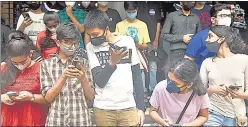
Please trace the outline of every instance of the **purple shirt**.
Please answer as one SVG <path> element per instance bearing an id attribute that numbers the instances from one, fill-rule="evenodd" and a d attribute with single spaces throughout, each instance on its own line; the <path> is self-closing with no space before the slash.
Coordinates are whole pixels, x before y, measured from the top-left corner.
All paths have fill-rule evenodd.
<path id="1" fill-rule="evenodd" d="M 189 92 L 185 94 L 171 93 L 173 94 L 169 93 L 166 89 L 167 85 L 167 80 L 164 80 L 157 84 L 151 97 L 150 102 L 151 106 L 152 106 L 157 109 L 158 109 L 158 114 L 164 119 L 168 119 L 170 124 L 176 123 L 177 120 L 185 105 L 189 98 L 192 93 L 192 91 Z M 197 116 L 201 108 L 202 109 L 207 109 L 209 106 L 209 99 L 208 94 L 206 94 L 202 96 L 195 95 L 191 101 L 187 109 L 180 122 L 180 124 L 183 124 L 191 122 L 196 119 Z"/>
<path id="2" fill-rule="evenodd" d="M 192 13 L 197 15 L 198 16 L 201 23 L 201 28 L 203 29 L 207 28 L 211 26 L 211 22 L 210 11 L 211 8 L 207 5 L 204 5 L 204 8 L 200 10 L 197 10 L 193 8 L 192 10 L 191 8 L 191 11 Z"/>

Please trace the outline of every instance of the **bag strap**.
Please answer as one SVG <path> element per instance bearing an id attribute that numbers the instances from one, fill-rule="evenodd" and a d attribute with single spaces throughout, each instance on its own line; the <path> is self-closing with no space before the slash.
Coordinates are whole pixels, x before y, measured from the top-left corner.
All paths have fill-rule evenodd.
<path id="1" fill-rule="evenodd" d="M 185 106 L 180 115 L 176 122 L 176 124 L 179 124 L 180 120 L 181 122 L 182 116 L 183 116 L 191 101 L 195 93 L 195 90 L 193 90 L 193 91 Z"/>

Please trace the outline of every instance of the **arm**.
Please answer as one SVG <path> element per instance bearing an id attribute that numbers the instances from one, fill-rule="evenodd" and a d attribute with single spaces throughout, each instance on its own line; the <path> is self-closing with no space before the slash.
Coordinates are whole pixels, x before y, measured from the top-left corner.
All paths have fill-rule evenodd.
<path id="1" fill-rule="evenodd" d="M 88 67 L 85 67 L 85 71 L 84 75 L 87 77 L 84 77 L 88 79 L 83 80 L 85 79 L 81 80 L 82 87 L 84 92 L 84 94 L 87 100 L 92 100 L 94 97 L 94 90 L 92 86 L 93 86 L 92 77 L 91 73 L 90 68 L 87 68 L 90 66 L 86 66 Z M 86 62 L 84 63 L 88 64 L 90 63 Z"/>
<path id="2" fill-rule="evenodd" d="M 152 120 L 153 120 L 160 125 L 165 126 L 169 126 L 168 123 L 167 121 L 166 123 L 166 120 L 160 117 L 158 113 L 158 109 L 157 109 L 152 106 L 151 105 L 149 114 Z"/>
<path id="3" fill-rule="evenodd" d="M 67 8 L 66 6 L 66 11 L 69 18 L 71 19 L 72 23 L 74 23 L 80 31 L 82 34 L 84 31 L 84 26 L 81 24 L 80 23 L 74 16 L 73 13 L 72 8 L 73 7 L 69 6 Z M 81 18 L 84 18 L 84 14 L 83 17 Z"/>
<path id="4" fill-rule="evenodd" d="M 142 42 L 138 43 L 140 48 L 142 49 L 146 49 L 148 47 L 148 43 L 151 42 L 149 34 L 147 25 L 146 24 L 145 22 L 144 25 L 142 32 L 141 30 L 142 34 L 140 35 L 143 36 L 141 40 L 138 40 Z"/>
<path id="5" fill-rule="evenodd" d="M 187 47 L 185 54 L 186 54 L 184 58 L 188 58 L 193 61 L 194 61 L 197 56 L 198 55 L 200 50 L 202 46 L 202 39 L 200 35 L 200 34 L 197 33 L 190 41 Z"/>
<path id="6" fill-rule="evenodd" d="M 160 34 L 160 29 L 161 25 L 159 21 L 157 24 L 156 33 L 156 35 L 154 41 L 156 41 L 158 43 L 159 38 Z M 157 45 L 158 45 L 158 44 L 157 43 Z"/>
<path id="7" fill-rule="evenodd" d="M 194 121 L 190 122 L 191 123 L 184 124 L 184 126 L 202 126 L 206 121 L 207 123 L 208 117 L 208 109 L 200 109 L 199 113 L 197 117 Z"/>
<path id="8" fill-rule="evenodd" d="M 47 103 L 45 99 L 42 94 L 35 94 L 33 95 L 35 99 L 33 102 L 36 103 L 43 104 L 47 104 Z"/>
<path id="9" fill-rule="evenodd" d="M 211 89 L 212 88 L 208 86 L 208 81 L 209 83 L 208 78 L 208 76 L 207 63 L 208 65 L 207 61 L 209 59 L 207 59 L 205 60 L 204 60 L 201 66 L 200 71 L 200 76 L 203 84 L 207 89 L 208 87 L 208 94 L 211 95 L 215 92 Z"/>
<path id="10" fill-rule="evenodd" d="M 23 15 L 20 15 L 18 20 L 16 30 L 19 30 L 23 32 L 25 30 L 25 26 L 23 25 L 22 24 L 24 20 L 24 19 Z"/>

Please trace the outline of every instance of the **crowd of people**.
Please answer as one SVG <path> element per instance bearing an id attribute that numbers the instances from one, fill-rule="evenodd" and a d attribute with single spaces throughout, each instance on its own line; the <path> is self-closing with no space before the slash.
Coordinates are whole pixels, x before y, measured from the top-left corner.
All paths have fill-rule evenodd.
<path id="1" fill-rule="evenodd" d="M 95 3 L 96 8 L 89 8 L 92 2 L 82 2 L 83 9 L 76 6 L 74 2 L 44 2 L 45 10 L 39 2 L 29 2 L 30 11 L 21 13 L 16 28 L 12 30 L 2 22 L 1 27 L 1 101 L 1 126 L 93 126 L 94 119 L 96 126 L 144 126 L 145 114 L 148 107 L 150 117 L 154 122 L 153 126 L 244 126 L 248 124 L 246 101 L 248 97 L 248 30 L 244 28 L 236 28 L 234 24 L 237 15 L 235 11 L 236 2 L 221 2 L 211 6 L 207 5 L 206 2 L 191 2 L 181 1 L 176 10 L 167 14 L 163 24 L 163 16 L 159 2 L 139 2 L 125 1 L 123 6 L 126 17 L 122 20 L 118 11 L 108 7 L 108 2 L 102 1 Z M 91 117 L 90 107 L 93 107 L 94 118 Z"/>

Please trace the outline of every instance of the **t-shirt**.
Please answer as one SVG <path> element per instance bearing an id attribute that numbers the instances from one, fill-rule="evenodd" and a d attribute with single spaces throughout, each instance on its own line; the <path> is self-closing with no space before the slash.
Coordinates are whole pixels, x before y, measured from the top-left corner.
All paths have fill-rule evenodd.
<path id="1" fill-rule="evenodd" d="M 96 85 L 95 90 L 96 94 L 95 95 L 94 103 L 94 107 L 101 109 L 110 110 L 117 110 L 124 109 L 132 107 L 135 107 L 136 105 L 133 94 L 133 84 L 132 71 L 131 69 L 132 65 L 137 65 L 139 62 L 139 60 L 136 49 L 135 44 L 132 38 L 127 36 L 120 36 L 114 41 L 108 43 L 113 43 L 118 46 L 121 47 L 126 46 L 129 52 L 128 58 L 122 61 L 118 64 L 116 69 L 112 74 L 105 87 L 101 88 L 100 87 Z M 105 66 L 109 61 L 109 46 L 107 43 L 103 43 L 103 44 L 99 46 L 95 46 L 90 43 L 92 42 L 88 43 L 86 47 L 88 55 L 91 70 L 95 68 L 100 67 L 104 68 Z"/>
<path id="2" fill-rule="evenodd" d="M 170 93 L 166 90 L 167 84 L 167 80 L 164 80 L 159 83 L 156 86 L 150 100 L 150 105 L 157 109 L 158 109 L 158 113 L 162 119 L 168 119 L 170 124 L 172 124 L 176 123 L 177 120 L 187 102 L 191 95 L 193 91 L 189 91 L 188 93 L 182 94 L 174 93 Z M 201 109 L 207 109 L 209 105 L 209 99 L 207 94 L 203 95 L 204 96 L 199 96 L 195 94 L 190 103 L 188 107 L 179 124 L 183 124 L 191 122 L 196 119 L 196 118 L 198 114 Z"/>
<path id="3" fill-rule="evenodd" d="M 35 46 L 36 44 L 37 36 L 39 33 L 40 32 L 46 30 L 46 27 L 43 21 L 43 19 L 44 13 L 38 14 L 34 14 L 33 12 L 29 11 L 30 12 L 26 12 L 30 15 L 31 20 L 32 18 L 33 23 L 27 27 L 25 28 L 24 33 L 25 35 L 26 33 L 33 42 Z M 24 20 L 23 14 L 22 16 L 21 14 L 18 20 L 17 26 L 17 30 L 18 30 Z"/>
<path id="4" fill-rule="evenodd" d="M 210 9 L 211 9 L 208 5 L 204 5 L 203 9 L 199 10 L 193 8 L 192 10 L 191 8 L 191 12 L 197 15 L 199 18 L 201 24 L 201 28 L 204 29 L 211 26 L 211 22 Z"/>
<path id="5" fill-rule="evenodd" d="M 209 57 L 211 57 L 215 55 L 215 53 L 210 52 L 206 46 L 206 40 L 208 36 L 208 33 L 210 28 L 207 28 L 195 34 L 191 40 L 190 41 L 187 47 L 186 51 L 186 55 L 190 57 L 194 58 L 198 68 L 200 70 L 201 65 L 204 60 Z"/>
<path id="6" fill-rule="evenodd" d="M 109 18 L 110 22 L 109 27 L 110 27 L 110 31 L 113 32 L 115 32 L 116 26 L 116 24 L 122 21 L 120 15 L 117 10 L 109 8 L 108 9 L 106 12 Z"/>
<path id="7" fill-rule="evenodd" d="M 213 63 L 212 57 L 206 59 L 202 64 L 202 66 L 200 72 L 203 84 L 207 87 L 211 87 L 217 85 L 223 84 L 228 87 L 231 85 L 243 86 L 238 90 L 248 93 L 248 91 L 247 90 L 245 92 L 245 87 L 246 85 L 246 89 L 248 88 L 248 56 L 246 55 L 240 54 L 236 54 L 236 55 L 230 57 L 224 58 L 222 58 L 216 57 Z M 245 106 L 244 99 L 232 99 L 230 93 L 228 96 L 224 97 L 220 96 L 216 94 L 211 94 L 213 95 L 209 95 L 210 101 L 210 109 L 223 115 L 228 117 L 235 118 L 235 110 L 237 114 L 237 116 L 245 116 L 246 112 Z"/>

